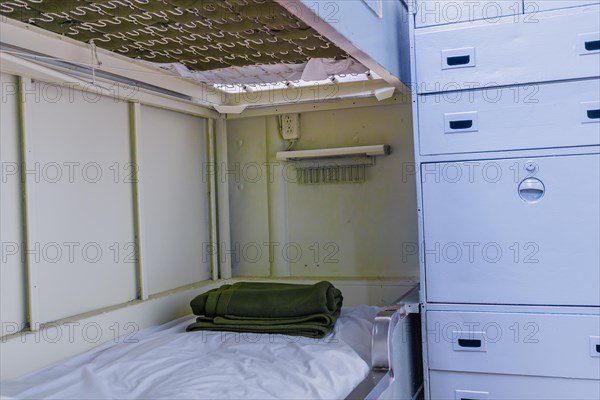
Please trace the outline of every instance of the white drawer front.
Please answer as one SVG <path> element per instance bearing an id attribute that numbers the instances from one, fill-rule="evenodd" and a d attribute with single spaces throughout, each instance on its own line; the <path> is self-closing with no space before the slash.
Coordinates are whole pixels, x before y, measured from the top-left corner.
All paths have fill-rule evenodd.
<path id="1" fill-rule="evenodd" d="M 598 77 L 600 68 L 600 52 L 597 48 L 600 37 L 600 16 L 598 6 L 543 13 L 516 22 L 509 18 L 494 23 L 479 21 L 471 24 L 424 28 L 415 31 L 418 93 L 426 93 L 467 89 L 471 88 L 553 81 L 559 80 Z"/>
<path id="2" fill-rule="evenodd" d="M 464 92 L 440 93 L 419 96 L 419 129 L 420 151 L 423 155 L 495 151 L 591 145 L 600 145 L 600 80 L 595 79 L 581 81 L 496 88 Z"/>
<path id="3" fill-rule="evenodd" d="M 426 164 L 421 165 L 425 241 L 423 247 L 425 260 L 427 297 L 428 302 L 491 304 L 571 305 L 598 306 L 600 301 L 600 252 L 598 244 L 600 240 L 600 153 L 587 155 Z"/>
<path id="4" fill-rule="evenodd" d="M 490 313 L 429 311 L 427 315 L 427 338 L 430 369 L 456 371 L 558 377 L 584 379 L 600 379 L 600 359 L 594 345 L 600 336 L 600 315 L 553 314 L 501 313 Z"/>
<path id="5" fill-rule="evenodd" d="M 597 400 L 600 396 L 600 383 L 596 380 L 586 380 L 521 376 L 481 374 L 452 372 L 431 371 L 430 382 L 431 400 L 562 400 L 568 399 L 587 400 Z"/>
<path id="6" fill-rule="evenodd" d="M 522 14 L 522 0 L 505 0 L 501 1 L 493 0 L 474 1 L 438 0 L 418 0 L 413 4 L 416 6 L 415 21 L 416 28 L 422 27 L 487 19 L 492 21 L 496 21 L 503 16 L 513 16 Z"/>
<path id="7" fill-rule="evenodd" d="M 565 8 L 576 7 L 600 4 L 600 0 L 524 0 L 524 12 L 534 14 L 540 11 L 544 11 Z"/>

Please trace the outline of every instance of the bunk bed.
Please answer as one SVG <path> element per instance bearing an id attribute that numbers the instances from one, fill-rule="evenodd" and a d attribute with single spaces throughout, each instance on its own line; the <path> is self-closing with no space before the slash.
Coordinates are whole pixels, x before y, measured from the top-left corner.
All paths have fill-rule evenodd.
<path id="1" fill-rule="evenodd" d="M 186 332 L 186 328 L 195 321 L 195 316 L 186 316 L 162 325 L 150 327 L 99 346 L 85 353 L 15 380 L 3 382 L 1 391 L 2 399 L 72 399 L 101 398 L 134 399 L 138 398 L 207 399 L 228 399 L 237 398 L 260 399 L 296 399 L 300 398 L 335 399 L 415 398 L 422 390 L 417 372 L 420 359 L 416 358 L 420 344 L 418 312 L 418 290 L 416 288 L 391 307 L 362 306 L 350 309 L 343 309 L 332 333 L 320 338 L 264 333 L 213 331 Z M 399 385 L 393 387 L 394 391 L 386 392 L 397 378 Z M 393 354 L 394 341 L 400 348 Z"/>
<path id="2" fill-rule="evenodd" d="M 1 65 L 6 88 L 15 84 L 20 95 L 35 89 L 36 82 L 49 82 L 84 91 L 92 87 L 103 98 L 129 103 L 132 162 L 142 147 L 135 141 L 136 129 L 140 129 L 140 114 L 158 113 L 157 108 L 206 119 L 207 162 L 215 162 L 217 155 L 227 162 L 226 121 L 280 105 L 311 109 L 321 102 L 332 102 L 334 108 L 370 105 L 401 103 L 393 94 L 407 89 L 408 59 L 407 24 L 399 21 L 408 14 L 404 2 L 384 2 L 384 10 L 370 10 L 361 2 L 340 2 L 335 10 L 320 4 L 317 10 L 303 1 L 237 0 L 218 1 L 198 0 L 121 0 L 99 1 L 4 0 L 0 2 L 2 37 Z M 35 262 L 26 255 L 27 313 L 20 331 L 3 336 L 3 367 L 23 354 L 36 354 L 36 347 L 18 338 L 43 332 L 66 321 L 97 321 L 107 327 L 111 315 L 119 321 L 138 312 L 144 313 L 142 326 L 148 326 L 136 334 L 134 344 L 126 336 L 90 349 L 94 343 L 77 344 L 77 356 L 66 360 L 48 343 L 36 344 L 43 347 L 40 365 L 54 365 L 2 384 L 2 396 L 21 398 L 173 398 L 198 397 L 199 389 L 206 398 L 415 398 L 422 390 L 419 368 L 418 291 L 388 307 L 361 306 L 344 311 L 333 334 L 320 341 L 294 340 L 284 336 L 183 332 L 192 319 L 189 315 L 164 324 L 182 311 L 191 294 L 214 285 L 239 281 L 232 273 L 231 263 L 220 250 L 210 254 L 209 268 L 200 281 L 152 292 L 139 261 L 134 272 L 136 293 L 106 307 L 91 308 L 47 318 L 40 311 Z M 209 206 L 211 239 L 229 237 L 228 183 L 212 181 L 207 186 L 212 197 Z M 401 286 L 394 282 L 384 294 L 385 278 L 356 276 L 356 281 L 368 288 L 369 296 L 356 296 L 382 305 L 398 297 Z M 357 3 L 382 40 L 375 45 L 363 35 L 357 37 L 338 19 L 357 19 Z M 23 101 L 19 108 L 23 164 L 34 159 L 26 151 L 31 105 Z M 148 247 L 139 239 L 141 211 L 134 205 L 137 249 L 145 263 L 151 258 L 144 252 Z M 290 99 L 289 90 L 316 86 L 335 89 L 316 96 L 307 90 Z M 35 220 L 24 219 L 25 230 L 34 230 Z M 33 192 L 32 182 L 23 181 L 23 191 Z M 36 369 L 19 362 L 21 371 Z M 384 155 L 391 154 L 390 146 L 382 145 Z M 143 196 L 134 181 L 134 196 Z M 374 165 L 374 156 L 366 155 L 369 165 Z M 286 140 L 289 151 L 296 139 Z M 23 204 L 25 215 L 32 204 Z M 135 87 L 135 93 L 121 91 Z M 353 177 L 344 182 L 360 182 Z M 381 291 L 373 296 L 371 288 Z M 160 303 L 160 311 L 151 308 Z M 310 281 L 312 276 L 298 276 Z M 127 375 L 122 381 L 117 374 Z"/>

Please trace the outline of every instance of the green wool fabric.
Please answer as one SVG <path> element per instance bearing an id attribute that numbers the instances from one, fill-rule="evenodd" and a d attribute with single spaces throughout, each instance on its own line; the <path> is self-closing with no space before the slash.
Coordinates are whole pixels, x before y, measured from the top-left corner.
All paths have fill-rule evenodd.
<path id="1" fill-rule="evenodd" d="M 199 316 L 196 322 L 187 327 L 187 331 L 202 330 L 282 334 L 318 338 L 326 336 L 331 330 L 340 314 L 343 298 L 341 292 L 329 282 L 323 281 L 312 285 L 242 282 L 231 285 L 225 285 L 195 297 L 191 302 L 191 307 L 194 314 Z"/>

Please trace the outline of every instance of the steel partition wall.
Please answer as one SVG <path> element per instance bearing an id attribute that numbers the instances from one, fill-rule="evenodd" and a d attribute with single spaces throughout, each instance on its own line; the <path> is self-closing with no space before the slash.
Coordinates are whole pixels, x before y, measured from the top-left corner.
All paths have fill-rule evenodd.
<path id="1" fill-rule="evenodd" d="M 569 186 L 566 166 L 569 170 L 588 159 L 592 168 L 598 163 L 598 134 L 594 135 L 594 121 L 584 121 L 579 106 L 597 100 L 597 70 L 600 67 L 597 55 L 583 55 L 578 57 L 597 57 L 593 59 L 577 60 L 588 63 L 588 73 L 563 82 L 543 82 L 536 86 L 540 89 L 541 105 L 555 107 L 554 111 L 546 111 L 545 115 L 567 129 L 558 130 L 553 137 L 539 136 L 539 146 L 532 146 L 531 143 L 518 142 L 529 139 L 523 136 L 507 136 L 513 140 L 501 141 L 503 123 L 511 123 L 510 116 L 515 112 L 507 108 L 503 116 L 496 119 L 496 124 L 488 117 L 496 110 L 491 102 L 479 104 L 476 100 L 482 90 L 444 92 L 439 89 L 425 96 L 419 95 L 413 98 L 416 165 L 423 175 L 417 180 L 419 212 L 420 240 L 421 242 L 421 296 L 423 301 L 424 369 L 426 375 L 426 398 L 469 398 L 469 399 L 513 398 L 516 392 L 518 398 L 538 398 L 547 396 L 597 396 L 598 382 L 593 380 L 579 380 L 584 377 L 577 367 L 559 371 L 556 367 L 561 363 L 560 355 L 551 362 L 549 359 L 542 369 L 509 368 L 508 353 L 497 354 L 498 346 L 507 346 L 508 352 L 516 351 L 511 359 L 518 363 L 518 356 L 526 357 L 526 353 L 519 353 L 519 345 L 508 343 L 518 321 L 520 338 L 531 332 L 523 332 L 523 318 L 538 325 L 527 325 L 526 328 L 539 326 L 543 332 L 536 337 L 558 346 L 561 341 L 551 337 L 553 324 L 573 318 L 579 328 L 564 334 L 576 342 L 573 345 L 581 361 L 596 368 L 598 359 L 592 345 L 600 334 L 597 331 L 600 324 L 598 297 L 590 281 L 585 293 L 574 293 L 564 282 L 551 281 L 553 272 L 540 278 L 544 282 L 558 285 L 561 292 L 553 298 L 550 292 L 536 297 L 535 294 L 538 287 L 534 281 L 526 285 L 531 288 L 528 292 L 513 292 L 514 296 L 510 296 L 512 286 L 506 281 L 489 276 L 490 282 L 481 282 L 488 287 L 502 286 L 508 290 L 503 301 L 497 301 L 495 294 L 478 289 L 476 267 L 460 264 L 460 268 L 474 268 L 469 275 L 459 271 L 453 276 L 454 269 L 447 269 L 458 264 L 448 264 L 446 269 L 435 263 L 434 254 L 426 240 L 456 240 L 455 232 L 461 232 L 462 224 L 473 232 L 477 229 L 473 223 L 462 222 L 458 225 L 435 225 L 441 211 L 452 215 L 452 207 L 456 205 L 469 218 L 468 207 L 486 207 L 472 196 L 483 195 L 484 186 L 479 190 L 472 186 L 468 192 L 452 186 L 450 181 L 444 182 L 450 191 L 443 190 L 443 184 L 436 185 L 432 175 L 446 164 L 453 167 L 464 164 L 502 164 L 518 162 L 520 179 L 515 183 L 514 194 L 519 199 L 518 185 L 532 175 L 528 169 L 539 160 L 540 180 L 548 184 L 544 207 L 551 206 L 558 198 L 571 204 L 568 194 L 562 190 Z M 415 28 L 413 20 L 411 30 L 413 61 L 413 83 L 422 81 L 434 87 L 436 82 L 418 77 L 422 66 L 428 70 L 440 68 L 443 57 L 442 51 L 447 49 L 467 49 L 480 35 L 475 34 L 463 38 L 456 32 L 472 30 L 479 25 L 482 31 L 486 30 L 486 23 L 491 31 L 500 28 L 488 21 L 451 23 L 457 21 L 446 22 L 445 26 L 432 26 L 431 28 Z M 464 323 L 489 322 L 484 316 L 491 317 L 503 330 L 504 340 L 491 343 L 481 339 L 483 348 L 461 349 L 455 338 L 440 342 L 433 340 L 443 333 L 437 328 L 449 323 L 463 323 L 453 330 L 471 333 L 465 339 L 478 342 L 477 333 L 464 326 Z M 592 281 L 598 271 L 592 260 L 597 259 L 597 244 L 579 251 L 573 250 L 576 257 L 583 257 L 578 267 L 582 269 L 572 276 L 584 279 L 586 275 Z M 588 5 L 599 2 L 579 2 L 573 5 L 585 5 L 586 7 L 574 7 L 567 10 L 545 11 L 534 15 L 542 22 L 550 19 L 563 19 L 569 21 L 569 15 L 576 16 L 585 12 L 598 13 L 598 7 Z M 444 40 L 444 32 L 449 32 L 448 36 L 456 38 L 445 46 L 433 51 L 427 49 L 429 58 L 419 57 L 419 40 L 414 37 L 426 32 L 438 34 L 440 40 Z M 476 119 L 463 114 L 457 119 L 473 121 L 473 129 L 465 129 L 463 132 L 444 133 L 445 116 L 461 112 L 479 112 L 479 126 Z M 532 128 L 522 130 L 523 135 L 541 129 L 542 121 L 535 117 L 539 111 L 534 105 L 523 105 L 529 107 L 530 117 L 522 120 Z M 576 26 L 576 33 L 594 34 L 599 31 L 597 13 L 595 17 L 587 15 L 587 22 Z M 578 85 L 586 89 L 578 93 L 584 97 L 571 104 L 569 97 L 555 99 L 543 97 L 552 92 L 569 94 L 571 88 Z M 501 79 L 513 79 L 513 83 L 528 84 L 519 80 L 518 74 L 510 75 L 513 69 L 502 69 L 502 60 L 499 59 L 495 71 L 503 76 Z M 591 179 L 583 179 L 591 196 L 586 206 L 592 207 L 598 196 L 599 188 Z M 585 226 L 582 228 L 591 230 L 593 238 L 593 224 L 598 219 L 597 213 L 577 215 Z M 590 136 L 583 143 L 575 143 L 581 135 L 569 136 L 572 131 L 586 130 Z M 477 70 L 479 63 L 487 60 L 477 59 L 477 66 L 464 68 L 460 82 L 468 80 L 468 71 Z M 477 362 L 483 358 L 487 360 L 486 366 L 502 368 L 502 375 L 495 375 L 500 369 L 477 368 Z M 573 44 L 568 51 L 576 50 L 577 35 L 562 35 L 561 40 L 572 40 Z M 557 211 L 564 218 L 579 212 L 581 208 Z M 451 95 L 463 94 L 463 104 L 451 101 Z M 554 171 L 548 163 L 564 161 L 562 167 Z M 492 135 L 498 147 L 485 141 L 486 135 Z M 505 92 L 516 89 L 514 86 L 496 86 Z M 585 169 L 579 173 L 593 177 L 594 171 Z M 551 249 L 562 257 L 561 249 L 554 244 Z M 522 350 L 535 351 L 537 349 L 533 343 Z M 540 10 L 548 8 L 548 2 L 540 1 Z M 500 36 L 487 43 L 489 48 L 495 47 L 490 44 L 502 39 Z M 542 384 L 552 390 L 538 391 L 536 389 Z M 527 218 L 522 218 L 523 231 L 528 225 Z M 522 45 L 527 45 L 527 37 L 519 37 Z M 507 16 L 498 20 L 507 22 L 515 16 Z M 488 63 L 480 67 L 485 70 L 495 66 Z M 497 226 L 507 225 L 510 215 Z M 565 184 L 557 185 L 555 179 L 564 179 Z M 491 272 L 491 265 L 478 264 Z M 537 378 L 530 378 L 516 374 L 537 375 Z M 533 17 L 524 13 L 520 20 Z M 462 292 L 456 284 L 461 278 Z M 556 100 L 565 106 L 556 108 Z M 546 315 L 538 321 L 534 315 Z M 552 65 L 545 65 L 551 75 Z M 448 234 L 437 235 L 447 228 Z M 529 299 L 519 298 L 519 295 L 528 295 Z M 457 358 L 468 360 L 460 364 Z M 556 124 L 548 127 L 551 133 Z M 448 294 L 456 294 L 451 300 Z M 546 36 L 554 32 L 545 31 Z M 503 233 L 510 236 L 510 230 Z M 535 303 L 539 305 L 518 305 Z M 586 296 L 586 300 L 576 296 Z M 443 280 L 440 273 L 448 279 Z M 566 303 L 574 306 L 564 307 Z M 444 74 L 444 70 L 435 74 Z M 568 129 L 568 123 L 574 128 Z M 589 378 L 595 375 L 584 375 Z M 530 365 L 533 359 L 527 361 Z"/>
<path id="2" fill-rule="evenodd" d="M 133 206 L 132 185 L 126 180 L 127 166 L 130 161 L 129 109 L 127 102 L 119 102 L 87 92 L 74 90 L 70 95 L 43 82 L 29 81 L 23 88 L 21 95 L 25 123 L 21 133 L 25 137 L 24 162 L 21 172 L 27 176 L 27 189 L 28 239 L 27 254 L 32 298 L 37 297 L 37 317 L 32 315 L 31 328 L 36 331 L 36 325 L 133 300 L 137 297 L 134 257 L 127 257 L 134 252 Z"/>
<path id="3" fill-rule="evenodd" d="M 120 111 L 124 111 L 126 117 L 120 122 L 121 128 L 126 134 L 126 138 L 123 137 L 126 143 L 127 158 L 121 164 L 131 163 L 131 165 L 136 165 L 140 147 L 139 133 L 140 117 L 140 110 L 141 106 L 138 101 L 133 102 L 131 98 L 116 99 L 114 103 L 108 99 L 109 104 L 125 107 Z M 28 93 L 29 97 L 33 97 L 33 81 L 28 78 L 19 78 L 18 90 L 14 94 L 15 104 L 19 105 L 21 112 L 18 114 L 22 116 L 20 124 L 23 159 L 26 164 L 34 166 L 42 161 L 36 159 L 32 159 L 31 146 L 32 137 L 27 127 L 31 124 L 31 114 L 33 110 L 29 107 L 34 106 L 38 108 L 43 105 L 43 101 L 31 101 L 29 106 L 23 97 L 19 93 Z M 135 232 L 132 236 L 131 241 L 135 243 L 136 251 L 140 251 L 143 247 L 140 244 L 139 240 L 143 235 L 140 234 L 143 224 L 139 216 L 140 203 L 138 194 L 139 188 L 139 182 L 137 174 L 138 170 L 132 170 L 130 176 L 129 184 L 124 184 L 122 187 L 132 186 L 127 190 L 131 192 L 129 203 L 133 209 L 131 218 L 125 218 L 124 221 L 132 220 L 132 228 Z M 27 262 L 29 272 L 28 275 L 28 309 L 28 327 L 35 329 L 44 323 L 57 318 L 58 317 L 40 318 L 37 309 L 36 295 L 38 286 L 37 277 L 38 273 L 32 270 L 32 266 L 30 262 Z M 28 191 L 30 195 L 38 188 L 33 186 L 36 182 L 28 181 L 26 173 L 23 173 L 24 184 L 23 193 L 23 198 L 25 211 L 23 213 L 26 227 L 30 226 L 29 217 L 32 211 L 26 212 L 32 207 L 26 195 Z M 140 264 L 141 258 L 131 265 L 137 265 L 137 295 L 133 296 L 143 300 L 148 298 L 149 294 L 145 290 L 146 286 L 145 281 Z M 50 82 L 46 84 L 42 83 L 38 85 L 52 86 L 55 90 L 71 91 L 71 95 L 74 97 L 74 93 L 81 93 L 68 86 L 67 75 L 62 80 L 59 74 L 55 82 Z M 39 240 L 29 238 L 31 229 L 25 228 L 23 233 L 25 240 L 30 242 L 30 248 L 33 248 L 31 242 L 33 239 L 36 244 Z M 168 109 L 172 109 L 177 102 L 170 101 L 165 98 L 165 104 Z M 141 93 L 141 102 L 153 96 L 147 93 Z M 161 102 L 161 97 L 155 97 L 149 103 L 153 105 Z M 186 103 L 182 103 L 182 111 L 187 114 L 190 110 L 186 108 Z M 204 142 L 204 135 L 201 133 L 203 126 L 199 125 L 199 134 Z M 205 166 L 203 163 L 199 173 L 206 173 Z M 49 77 L 43 73 L 44 69 L 40 69 L 42 78 Z M 35 76 L 29 69 L 25 73 Z M 94 102 L 89 102 L 88 107 L 93 107 Z M 40 129 L 48 129 L 48 127 L 40 125 Z M 91 309 L 81 311 L 87 314 Z M 178 286 L 187 286 L 190 284 L 186 283 Z M 3 92 L 9 88 L 3 86 Z M 163 111 L 167 113 L 175 113 L 172 111 Z M 176 289 L 176 286 L 168 289 L 169 290 Z M 35 137 L 45 137 L 38 134 Z M 28 254 L 27 260 L 33 254 Z M 47 162 L 54 163 L 53 159 Z M 207 178 L 202 178 L 203 181 L 207 181 Z M 97 312 L 102 312 L 103 307 Z M 38 92 L 37 97 L 41 97 Z M 27 192 L 25 188 L 30 188 Z M 107 307 L 112 307 L 112 305 L 107 305 Z"/>
<path id="4" fill-rule="evenodd" d="M 267 251 L 262 251 L 262 263 L 246 257 L 234 267 L 238 276 L 249 276 L 261 274 L 283 277 L 319 276 L 326 278 L 359 276 L 366 277 L 399 278 L 403 276 L 416 280 L 418 259 L 400 245 L 417 247 L 414 178 L 411 172 L 413 152 L 410 125 L 411 104 L 393 105 L 356 109 L 302 113 L 302 135 L 296 149 L 329 148 L 378 143 L 390 144 L 394 150 L 391 156 L 376 160 L 378 164 L 369 169 L 369 179 L 361 184 L 345 184 L 303 185 L 295 182 L 294 170 L 274 158 L 281 148 L 275 116 L 254 117 L 246 121 L 237 119 L 228 124 L 231 168 L 238 165 L 260 166 L 270 162 L 270 168 L 263 167 L 262 179 L 237 180 L 230 186 L 232 214 L 232 241 L 242 247 L 251 242 L 273 242 L 276 252 L 271 260 L 266 260 Z M 302 256 L 283 257 L 283 252 L 287 244 L 302 248 Z M 324 258 L 335 251 L 330 260 Z M 239 171 L 237 177 L 245 177 Z M 250 206 L 252 213 L 245 211 Z M 400 175 L 404 168 L 405 176 Z"/>
<path id="5" fill-rule="evenodd" d="M 122 208 L 131 210 L 121 218 L 122 223 L 131 227 L 131 239 L 124 241 L 133 243 L 136 248 L 129 248 L 127 254 L 137 252 L 142 256 L 129 265 L 135 277 L 132 283 L 131 301 L 115 305 L 119 298 L 99 307 L 93 305 L 75 312 L 65 318 L 40 314 L 37 297 L 37 289 L 46 282 L 38 278 L 39 272 L 35 260 L 27 264 L 28 279 L 15 285 L 26 288 L 27 318 L 21 321 L 11 316 L 9 322 L 3 318 L 3 324 L 15 322 L 19 329 L 12 325 L 2 338 L 2 379 L 21 374 L 78 353 L 109 340 L 115 340 L 117 335 L 127 334 L 134 327 L 140 328 L 165 322 L 189 312 L 187 304 L 194 295 L 215 286 L 212 280 L 197 281 L 201 279 L 189 280 L 153 293 L 148 291 L 148 277 L 142 263 L 151 260 L 148 256 L 147 237 L 144 233 L 148 220 L 140 217 L 144 210 L 144 175 L 136 175 L 136 168 L 121 171 L 120 177 L 129 179 L 120 183 L 121 187 L 130 194 L 125 202 L 121 202 Z M 140 128 L 140 111 L 147 103 L 152 107 L 164 105 L 162 112 L 171 115 L 180 115 L 184 118 L 200 121 L 197 134 L 201 142 L 205 141 L 202 118 L 190 114 L 192 110 L 187 103 L 140 91 L 136 97 L 110 98 L 111 93 L 104 93 L 107 102 L 119 108 L 121 118 L 111 118 L 97 111 L 100 118 L 106 117 L 106 121 L 98 121 L 89 127 L 98 129 L 102 126 L 115 125 L 123 143 L 115 147 L 124 158 L 118 167 L 138 165 L 141 147 L 149 142 L 139 135 L 145 134 Z M 14 120 L 23 134 L 5 131 L 5 123 L 9 122 L 8 110 L 3 103 L 3 152 L 5 148 L 5 135 L 9 133 L 18 141 L 21 136 L 23 159 L 30 162 L 22 166 L 31 170 L 43 160 L 32 158 L 31 148 L 32 140 L 47 137 L 50 141 L 53 132 L 60 132 L 43 123 L 41 117 L 36 120 L 38 126 L 35 137 L 31 138 L 31 106 L 42 107 L 42 103 L 32 101 L 28 105 L 19 93 L 27 93 L 33 99 L 32 91 L 27 92 L 23 90 L 33 84 L 31 78 L 19 78 L 14 80 L 17 88 L 12 96 L 7 95 L 8 86 L 3 84 L 2 91 L 16 106 L 20 106 L 22 121 Z M 70 77 L 48 72 L 43 68 L 29 68 L 24 62 L 23 75 L 39 78 L 39 84 L 69 93 L 74 93 L 73 86 L 69 86 Z M 32 207 L 30 197 L 38 188 L 31 174 L 24 174 L 25 181 L 22 197 L 24 206 L 27 210 Z M 27 223 L 30 213 L 18 212 L 15 217 L 22 215 L 24 221 L 22 234 L 29 250 L 33 244 L 40 242 L 39 238 L 31 237 L 31 223 Z M 207 174 L 202 148 L 197 160 L 202 164 L 198 169 L 198 174 Z M 59 118 L 56 112 L 52 117 L 54 125 L 67 122 L 69 118 Z M 5 159 L 3 153 L 3 163 L 12 162 L 19 167 L 17 172 L 22 172 L 20 160 Z M 77 284 L 69 277 L 57 276 L 65 284 Z M 3 231 L 3 243 L 7 240 L 22 241 L 5 235 Z M 101 111 L 91 102 L 86 105 L 91 110 Z M 57 147 L 67 149 L 74 143 L 61 141 L 65 145 Z M 59 160 L 54 156 L 45 161 L 55 164 Z M 196 181 L 208 182 L 209 177 L 200 176 Z M 18 72 L 18 67 L 8 64 L 12 73 Z M 206 110 L 193 106 L 201 116 Z M 187 246 L 204 252 L 203 246 Z M 101 208 L 110 211 L 111 205 L 105 203 Z M 3 199 L 2 206 L 4 214 L 8 205 Z M 205 189 L 204 195 L 208 204 L 209 192 Z M 31 257 L 36 255 L 32 252 L 22 251 Z M 111 165 L 104 165 L 106 174 Z M 92 117 L 82 123 L 92 123 Z M 62 210 L 67 212 L 76 211 L 71 208 Z M 44 301 L 44 308 L 48 310 L 48 302 Z M 36 146 L 38 150 L 50 147 Z M 122 259 L 126 254 L 120 248 Z M 3 198 L 5 191 L 4 182 L 2 188 Z M 86 118 L 83 113 L 76 118 Z M 40 135 L 40 129 L 47 134 Z M 108 287 L 107 294 L 113 290 Z M 3 227 L 7 221 L 3 218 Z M 2 305 L 6 304 L 3 297 Z M 21 179 L 18 173 L 16 179 Z M 8 66 L 3 62 L 2 67 Z"/>

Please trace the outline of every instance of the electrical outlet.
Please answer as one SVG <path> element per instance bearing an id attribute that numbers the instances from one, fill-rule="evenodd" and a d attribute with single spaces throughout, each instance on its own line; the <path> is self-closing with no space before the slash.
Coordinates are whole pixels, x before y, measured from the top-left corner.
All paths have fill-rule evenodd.
<path id="1" fill-rule="evenodd" d="M 282 136 L 284 140 L 298 140 L 300 135 L 300 114 L 283 114 L 282 117 Z"/>

